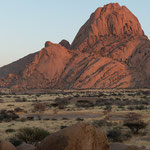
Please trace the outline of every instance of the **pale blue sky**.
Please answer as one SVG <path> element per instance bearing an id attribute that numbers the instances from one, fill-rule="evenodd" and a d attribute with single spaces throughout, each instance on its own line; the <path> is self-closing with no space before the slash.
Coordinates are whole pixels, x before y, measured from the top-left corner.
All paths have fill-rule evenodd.
<path id="1" fill-rule="evenodd" d="M 121 5 L 126 5 L 138 18 L 143 28 L 146 35 L 150 36 L 150 0 L 0 0 L 0 66 L 2 66 L 18 59 L 26 55 L 40 50 L 44 45 L 45 41 L 51 41 L 55 43 L 59 42 L 63 39 L 67 39 L 71 43 L 79 29 L 85 22 L 89 17 L 91 13 L 95 11 L 95 9 L 111 2 L 117 2 Z"/>

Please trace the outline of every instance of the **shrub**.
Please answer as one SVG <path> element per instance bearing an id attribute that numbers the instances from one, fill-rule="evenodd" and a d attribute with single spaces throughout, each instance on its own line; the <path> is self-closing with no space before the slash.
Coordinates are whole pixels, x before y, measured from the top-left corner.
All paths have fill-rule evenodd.
<path id="1" fill-rule="evenodd" d="M 132 112 L 134 113 L 130 112 L 132 113 L 128 113 L 125 117 L 127 122 L 128 121 L 135 121 L 140 120 L 142 116 L 139 114 Z"/>
<path id="2" fill-rule="evenodd" d="M 10 110 L 8 110 L 8 111 L 4 109 L 0 111 L 0 121 L 9 121 L 18 119 L 19 117 L 14 111 Z"/>
<path id="3" fill-rule="evenodd" d="M 38 103 L 34 105 L 34 111 L 40 111 L 41 112 L 46 110 L 46 105 L 43 103 Z"/>
<path id="4" fill-rule="evenodd" d="M 10 138 L 9 137 L 9 142 L 13 144 L 13 145 L 17 147 L 18 146 L 22 144 L 23 142 L 22 141 L 17 139 L 14 137 Z"/>
<path id="5" fill-rule="evenodd" d="M 104 109 L 105 110 L 111 111 L 112 110 L 112 106 L 110 105 L 106 105 Z"/>
<path id="6" fill-rule="evenodd" d="M 115 142 L 122 142 L 123 138 L 123 135 L 120 129 L 118 128 L 114 128 L 112 129 L 107 132 L 107 136 L 110 141 Z"/>
<path id="7" fill-rule="evenodd" d="M 141 120 L 142 116 L 140 114 L 134 113 L 128 113 L 126 116 L 126 118 L 124 122 L 124 126 L 127 126 L 130 130 L 131 128 L 132 133 L 134 134 L 138 134 L 139 132 L 139 130 L 146 128 L 147 124 L 143 121 Z"/>
<path id="8" fill-rule="evenodd" d="M 142 110 L 147 109 L 147 107 L 143 105 L 139 105 L 135 106 L 135 109 L 138 110 Z"/>
<path id="9" fill-rule="evenodd" d="M 147 124 L 144 122 L 140 120 L 136 120 L 138 121 L 126 121 L 124 124 L 124 126 L 126 126 L 131 129 L 132 133 L 134 134 L 138 134 L 139 132 L 139 130 L 146 128 Z"/>
<path id="10" fill-rule="evenodd" d="M 127 109 L 131 111 L 135 110 L 135 107 L 133 106 L 128 106 Z"/>
<path id="11" fill-rule="evenodd" d="M 16 112 L 23 112 L 24 110 L 22 108 L 18 107 L 13 110 Z"/>
<path id="12" fill-rule="evenodd" d="M 79 100 L 76 102 L 76 106 L 79 107 L 94 107 L 94 106 L 93 102 L 91 102 L 87 100 Z"/>
<path id="13" fill-rule="evenodd" d="M 95 105 L 98 106 L 104 106 L 105 104 L 104 100 L 102 99 L 100 100 L 96 100 L 96 101 Z"/>
<path id="14" fill-rule="evenodd" d="M 96 127 L 101 127 L 106 125 L 106 120 L 95 120 L 94 122 L 93 120 L 93 125 Z"/>
<path id="15" fill-rule="evenodd" d="M 59 129 L 64 129 L 68 127 L 64 125 L 63 125 L 59 127 L 61 128 Z"/>
<path id="16" fill-rule="evenodd" d="M 0 103 L 3 103 L 5 101 L 2 99 L 0 99 Z"/>
<path id="17" fill-rule="evenodd" d="M 76 118 L 76 121 L 84 121 L 84 119 L 82 118 Z"/>
<path id="18" fill-rule="evenodd" d="M 42 140 L 49 135 L 49 132 L 41 128 L 36 128 L 38 127 L 34 128 L 26 127 L 27 128 L 23 128 L 19 129 L 15 136 L 16 139 L 24 142 L 28 144 L 35 144 Z"/>
<path id="19" fill-rule="evenodd" d="M 24 96 L 22 99 L 18 97 L 17 98 L 15 101 L 18 102 L 27 102 L 27 100 Z"/>
<path id="20" fill-rule="evenodd" d="M 16 131 L 13 129 L 6 129 L 5 132 L 7 133 L 11 133 Z"/>
<path id="21" fill-rule="evenodd" d="M 55 101 L 56 108 L 58 106 L 59 109 L 63 109 L 66 108 L 66 107 L 69 103 L 69 99 L 65 98 L 64 99 L 56 98 Z"/>

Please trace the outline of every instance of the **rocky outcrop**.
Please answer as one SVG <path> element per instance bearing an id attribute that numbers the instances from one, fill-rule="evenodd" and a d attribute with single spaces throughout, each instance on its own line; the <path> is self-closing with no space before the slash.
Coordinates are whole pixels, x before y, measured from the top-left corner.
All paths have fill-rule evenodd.
<path id="1" fill-rule="evenodd" d="M 86 123 L 80 123 L 82 124 L 77 124 L 70 127 L 64 129 L 58 132 L 51 135 L 46 138 L 38 145 L 36 150 L 51 150 L 49 149 L 56 150 L 109 150 L 109 144 L 105 135 L 98 129 L 91 125 Z"/>
<path id="2" fill-rule="evenodd" d="M 92 14 L 87 22 L 82 26 L 71 45 L 66 40 L 62 40 L 59 44 L 54 44 L 48 40 L 45 44 L 45 47 L 40 51 L 34 54 L 32 54 L 9 65 L 0 68 L 0 87 L 8 87 L 28 89 L 33 88 L 70 89 L 104 88 L 150 88 L 150 41 L 145 35 L 138 20 L 127 8 L 116 3 L 112 3 L 99 8 Z"/>
<path id="3" fill-rule="evenodd" d="M 68 49 L 70 49 L 70 45 L 71 46 L 69 42 L 66 40 L 62 40 L 59 44 L 63 46 Z"/>

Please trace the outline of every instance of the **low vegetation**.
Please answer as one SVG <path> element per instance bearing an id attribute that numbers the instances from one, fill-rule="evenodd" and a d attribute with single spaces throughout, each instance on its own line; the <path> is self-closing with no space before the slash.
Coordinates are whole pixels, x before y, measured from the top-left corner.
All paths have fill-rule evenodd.
<path id="1" fill-rule="evenodd" d="M 12 93 L 14 94 L 5 93 L 0 96 L 0 136 L 5 139 L 10 140 L 14 145 L 18 145 L 23 142 L 35 144 L 51 133 L 58 131 L 78 122 L 82 122 L 84 121 L 92 123 L 95 126 L 106 133 L 108 137 L 110 142 L 121 142 L 129 144 L 131 140 L 142 141 L 136 143 L 140 146 L 144 146 L 147 140 L 144 140 L 145 143 L 143 144 L 143 139 L 149 139 L 150 135 L 150 113 L 149 109 L 150 99 L 150 92 L 136 91 L 102 91 L 98 90 L 88 91 L 62 91 L 55 91 L 31 94 L 25 93 L 20 94 Z M 44 130 L 39 130 L 42 128 Z"/>
<path id="2" fill-rule="evenodd" d="M 33 128 L 27 127 L 26 128 L 22 128 L 18 130 L 14 137 L 14 139 L 17 139 L 19 141 L 26 142 L 24 143 L 30 144 L 34 144 L 34 145 L 41 141 L 42 140 L 50 134 L 49 132 L 41 128 L 36 128 L 38 127 Z"/>

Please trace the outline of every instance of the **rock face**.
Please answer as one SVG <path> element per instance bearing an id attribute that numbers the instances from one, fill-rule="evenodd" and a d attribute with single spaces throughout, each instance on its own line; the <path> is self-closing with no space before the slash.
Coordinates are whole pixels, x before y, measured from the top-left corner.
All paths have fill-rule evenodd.
<path id="1" fill-rule="evenodd" d="M 144 34 L 143 32 L 140 24 L 136 17 L 124 6 L 122 7 L 119 6 L 119 4 L 115 4 L 111 3 L 112 4 L 105 5 L 102 9 L 101 7 L 96 10 L 91 16 L 89 20 L 82 26 L 73 42 L 71 46 L 72 49 L 77 49 L 84 50 L 91 49 L 91 47 L 95 45 L 98 41 L 100 41 L 105 38 L 114 37 L 118 36 L 121 37 L 134 35 L 144 36 Z"/>
<path id="2" fill-rule="evenodd" d="M 0 150 L 16 150 L 16 149 L 11 143 L 7 142 L 0 142 Z"/>
<path id="3" fill-rule="evenodd" d="M 4 78 L 6 77 L 11 78 L 13 74 L 14 75 L 19 75 L 26 67 L 28 65 L 33 62 L 35 55 L 38 53 L 34 53 L 29 55 L 28 55 L 21 59 L 19 59 L 19 60 L 7 65 L 0 68 L 0 78 Z"/>
<path id="4" fill-rule="evenodd" d="M 63 46 L 68 49 L 70 49 L 70 45 L 71 46 L 69 42 L 66 40 L 62 40 L 59 44 Z"/>
<path id="5" fill-rule="evenodd" d="M 43 88 L 51 87 L 55 87 L 59 80 L 62 73 L 65 69 L 66 66 L 70 60 L 72 56 L 72 54 L 70 54 L 66 48 L 58 44 L 52 44 L 52 42 L 49 46 L 41 50 L 35 57 L 32 63 L 24 70 L 23 74 L 23 78 L 21 81 L 21 85 L 24 85 L 22 86 L 31 88 L 30 87 L 34 88 L 38 87 Z"/>
<path id="6" fill-rule="evenodd" d="M 116 3 L 112 3 L 99 8 L 92 14 L 87 22 L 82 26 L 71 45 L 66 40 L 62 40 L 59 44 L 54 44 L 49 41 L 45 43 L 45 48 L 34 54 L 30 55 L 11 64 L 0 68 L 0 87 L 27 88 L 39 88 L 66 89 L 101 88 L 150 88 L 150 41 L 145 35 L 138 20 L 127 8 Z"/>
<path id="7" fill-rule="evenodd" d="M 97 129 L 91 125 L 86 123 L 81 123 L 83 124 L 77 124 L 62 130 L 49 136 L 45 139 L 38 145 L 36 150 L 75 150 L 109 150 L 109 144 L 105 135 Z"/>

